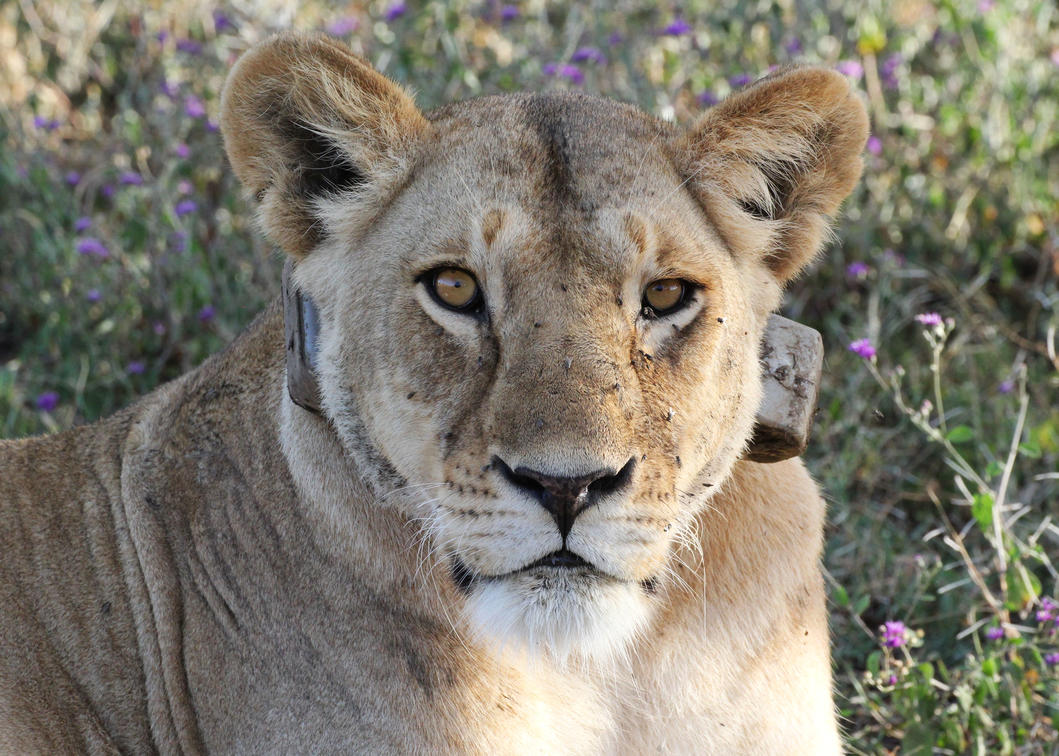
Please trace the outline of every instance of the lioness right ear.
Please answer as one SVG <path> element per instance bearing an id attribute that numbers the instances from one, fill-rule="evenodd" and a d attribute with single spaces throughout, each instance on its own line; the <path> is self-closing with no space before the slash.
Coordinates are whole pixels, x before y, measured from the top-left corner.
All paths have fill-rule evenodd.
<path id="1" fill-rule="evenodd" d="M 820 68 L 791 68 L 770 75 L 716 105 L 675 141 L 676 162 L 686 176 L 687 187 L 695 194 L 733 250 L 760 258 L 782 284 L 792 278 L 820 251 L 829 229 L 830 218 L 858 181 L 862 168 L 861 154 L 868 136 L 867 111 L 841 74 Z"/>
<path id="2" fill-rule="evenodd" d="M 243 55 L 230 73 L 221 98 L 221 127 L 229 160 L 242 184 L 259 201 L 259 217 L 265 233 L 296 259 L 308 254 L 320 240 L 323 230 L 317 207 L 318 200 L 343 192 L 360 205 L 359 212 L 369 219 L 407 173 L 416 144 L 430 126 L 407 93 L 341 44 L 325 36 L 288 33 L 268 39 Z M 351 203 L 349 215 L 357 214 Z"/>

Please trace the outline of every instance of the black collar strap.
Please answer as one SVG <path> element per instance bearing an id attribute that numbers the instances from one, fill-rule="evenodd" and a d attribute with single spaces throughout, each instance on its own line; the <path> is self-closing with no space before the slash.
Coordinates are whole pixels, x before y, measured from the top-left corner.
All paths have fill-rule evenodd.
<path id="1" fill-rule="evenodd" d="M 287 385 L 290 398 L 302 408 L 315 414 L 322 414 L 320 392 L 314 370 L 317 360 L 319 321 L 317 309 L 309 297 L 301 295 L 295 288 L 292 280 L 293 262 L 288 258 L 284 265 L 282 276 L 282 294 L 284 314 L 286 353 Z"/>

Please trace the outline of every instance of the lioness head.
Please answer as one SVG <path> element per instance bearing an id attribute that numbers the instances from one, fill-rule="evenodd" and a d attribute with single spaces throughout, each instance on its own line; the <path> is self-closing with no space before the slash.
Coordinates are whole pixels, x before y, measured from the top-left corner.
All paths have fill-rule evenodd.
<path id="1" fill-rule="evenodd" d="M 569 92 L 488 97 L 422 114 L 404 91 L 334 40 L 288 34 L 256 47 L 238 62 L 224 92 L 222 125 L 231 165 L 257 201 L 263 230 L 297 260 L 295 279 L 320 312 L 318 369 L 324 409 L 344 447 L 382 499 L 400 506 L 466 597 L 466 617 L 484 635 L 563 655 L 604 655 L 624 645 L 649 618 L 675 547 L 746 447 L 760 393 L 758 346 L 766 317 L 779 303 L 782 286 L 815 256 L 826 234 L 828 219 L 859 178 L 866 114 L 841 75 L 823 69 L 794 69 L 770 75 L 712 109 L 685 131 L 627 105 Z"/>

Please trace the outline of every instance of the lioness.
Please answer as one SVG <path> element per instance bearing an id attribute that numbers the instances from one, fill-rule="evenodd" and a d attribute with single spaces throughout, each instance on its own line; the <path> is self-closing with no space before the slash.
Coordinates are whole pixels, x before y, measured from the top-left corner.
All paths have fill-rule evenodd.
<path id="1" fill-rule="evenodd" d="M 87 752 L 746 753 L 835 753 L 840 747 L 832 701 L 825 605 L 819 563 L 824 504 L 800 460 L 764 465 L 743 460 L 760 393 L 758 348 L 765 319 L 780 303 L 781 289 L 818 253 L 832 215 L 860 176 L 866 113 L 840 74 L 818 69 L 782 70 L 735 94 L 684 131 L 623 104 L 577 94 L 526 94 L 478 99 L 422 114 L 403 90 L 330 38 L 287 34 L 255 47 L 237 63 L 224 90 L 222 128 L 231 165 L 258 205 L 261 227 L 295 262 L 293 281 L 319 321 L 306 347 L 320 390 L 318 414 L 291 401 L 282 312 L 277 303 L 222 353 L 107 420 L 46 438 L 0 443 L 0 752 Z"/>

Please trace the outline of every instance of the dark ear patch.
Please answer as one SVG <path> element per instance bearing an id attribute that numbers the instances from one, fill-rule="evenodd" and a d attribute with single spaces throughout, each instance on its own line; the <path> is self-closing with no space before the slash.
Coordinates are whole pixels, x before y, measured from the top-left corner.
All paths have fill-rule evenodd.
<path id="1" fill-rule="evenodd" d="M 307 197 L 315 197 L 355 188 L 366 184 L 366 177 L 330 139 L 295 118 L 285 122 L 284 135 L 296 149 L 298 157 L 291 167 L 294 193 Z"/>

